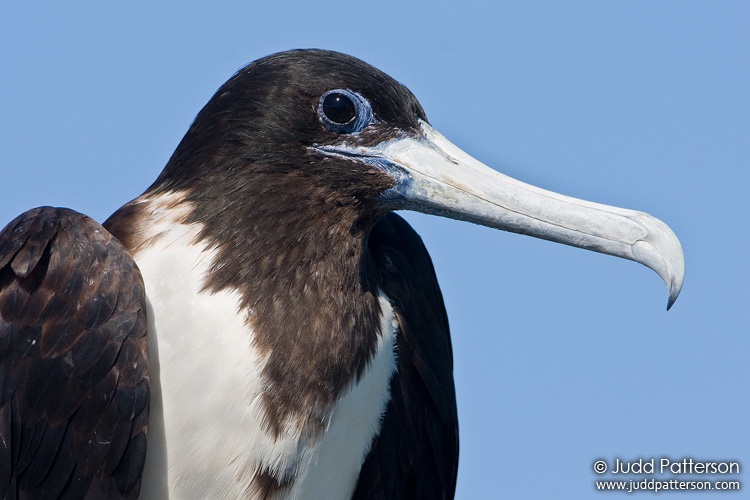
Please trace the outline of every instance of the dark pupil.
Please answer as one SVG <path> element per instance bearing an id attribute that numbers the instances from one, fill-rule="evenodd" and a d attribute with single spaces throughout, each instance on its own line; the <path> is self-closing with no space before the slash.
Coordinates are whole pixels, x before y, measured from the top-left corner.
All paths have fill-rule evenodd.
<path id="1" fill-rule="evenodd" d="M 349 122 L 355 117 L 356 111 L 355 105 L 350 98 L 340 93 L 331 93 L 324 98 L 323 105 L 323 111 L 326 117 L 336 124 L 345 124 Z"/>

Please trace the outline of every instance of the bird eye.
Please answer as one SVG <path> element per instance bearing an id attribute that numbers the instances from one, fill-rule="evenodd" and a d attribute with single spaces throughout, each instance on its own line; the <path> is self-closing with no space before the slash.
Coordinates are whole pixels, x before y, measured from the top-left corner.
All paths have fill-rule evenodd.
<path id="1" fill-rule="evenodd" d="M 337 124 L 343 125 L 354 119 L 356 115 L 356 106 L 349 96 L 336 92 L 327 94 L 322 103 L 323 114 L 331 121 Z"/>
<path id="2" fill-rule="evenodd" d="M 372 120 L 372 111 L 369 102 L 363 97 L 357 93 L 343 89 L 335 89 L 327 92 L 321 96 L 318 108 L 318 113 L 321 120 L 328 128 L 336 132 L 343 133 L 352 133 L 362 131 Z"/>

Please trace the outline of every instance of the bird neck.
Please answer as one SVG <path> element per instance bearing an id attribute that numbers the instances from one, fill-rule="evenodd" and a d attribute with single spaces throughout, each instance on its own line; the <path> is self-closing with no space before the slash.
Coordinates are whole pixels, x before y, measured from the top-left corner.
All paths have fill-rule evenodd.
<path id="1" fill-rule="evenodd" d="M 313 435 L 323 431 L 334 403 L 345 389 L 359 380 L 374 355 L 379 337 L 381 309 L 374 267 L 366 242 L 369 228 L 355 208 L 309 200 L 296 199 L 291 205 L 278 199 L 265 204 L 262 199 L 225 202 L 229 208 L 210 210 L 212 204 L 204 200 L 194 201 L 184 192 L 141 197 L 126 205 L 104 224 L 134 253 L 173 232 L 191 228 L 199 244 L 214 255 L 204 286 L 210 292 L 237 291 L 242 299 L 238 314 L 245 316 L 256 347 L 267 360 L 263 368 L 265 421 L 269 427 L 268 431 L 278 435 L 291 425 Z"/>

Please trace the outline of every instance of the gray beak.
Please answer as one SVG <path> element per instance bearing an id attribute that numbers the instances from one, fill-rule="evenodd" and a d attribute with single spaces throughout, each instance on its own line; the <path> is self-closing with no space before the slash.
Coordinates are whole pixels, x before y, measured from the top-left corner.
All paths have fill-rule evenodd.
<path id="1" fill-rule="evenodd" d="M 476 160 L 458 148 L 425 122 L 421 122 L 422 135 L 416 138 L 406 137 L 384 142 L 372 148 L 341 146 L 325 148 L 328 153 L 341 153 L 381 165 L 397 177 L 398 185 L 385 193 L 395 209 L 407 209 L 471 222 L 498 229 L 532 236 L 637 261 L 658 273 L 669 288 L 668 310 L 679 295 L 684 279 L 684 257 L 680 243 L 673 231 L 663 222 L 645 213 L 576 199 L 529 185 L 499 173 Z"/>

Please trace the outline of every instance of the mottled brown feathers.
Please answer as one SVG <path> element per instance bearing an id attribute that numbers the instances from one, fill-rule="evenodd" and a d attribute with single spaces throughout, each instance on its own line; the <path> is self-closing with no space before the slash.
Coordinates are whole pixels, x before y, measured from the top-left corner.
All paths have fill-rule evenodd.
<path id="1" fill-rule="evenodd" d="M 71 210 L 45 207 L 25 212 L 0 232 L 0 498 L 137 498 L 145 454 L 149 391 L 146 337 L 145 297 L 140 273 L 122 245 L 97 223 Z"/>

